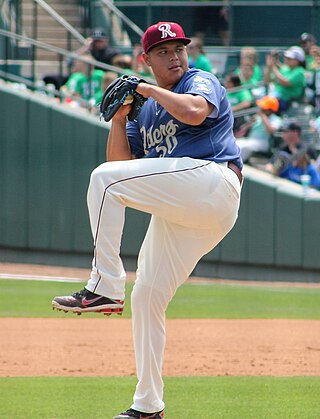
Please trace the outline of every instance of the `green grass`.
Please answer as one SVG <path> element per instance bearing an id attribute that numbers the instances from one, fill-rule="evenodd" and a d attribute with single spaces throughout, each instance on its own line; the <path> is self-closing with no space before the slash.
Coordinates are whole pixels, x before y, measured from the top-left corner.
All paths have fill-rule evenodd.
<path id="1" fill-rule="evenodd" d="M 320 289 L 264 286 L 222 285 L 207 284 L 203 285 L 191 284 L 186 284 L 179 289 L 172 304 L 168 309 L 168 317 L 177 318 L 218 318 L 229 319 L 262 318 L 311 319 L 320 319 Z"/>
<path id="2" fill-rule="evenodd" d="M 165 377 L 166 419 L 320 419 L 320 377 Z M 136 382 L 136 377 L 21 377 L 17 378 L 0 378 L 0 419 L 111 419 L 114 415 L 130 406 Z M 292 287 L 252 286 L 201 284 L 187 283 L 179 289 L 168 309 L 168 318 L 225 318 L 230 319 L 263 318 L 320 319 L 320 289 Z M 71 314 L 51 310 L 52 297 L 58 295 L 66 295 L 83 287 L 85 283 L 74 283 L 10 280 L 2 279 L 0 283 L 0 317 L 48 317 L 73 318 Z M 131 317 L 130 302 L 130 295 L 133 285 L 128 283 L 125 317 Z M 0 354 L 0 362 L 3 357 L 5 363 L 5 354 Z M 102 317 L 92 314 L 85 317 Z"/>
<path id="3" fill-rule="evenodd" d="M 320 405 L 319 401 L 320 387 L 320 377 L 297 377 L 293 378 L 279 377 L 165 377 L 165 385 L 166 419 L 267 419 L 320 419 Z M 48 378 L 39 377 L 35 378 L 0 378 L 0 385 L 1 402 L 0 407 L 0 419 L 111 419 L 113 415 L 129 407 L 136 382 L 134 377 L 67 378 L 55 377 Z"/>
<path id="4" fill-rule="evenodd" d="M 208 284 L 194 284 L 188 283 L 181 286 L 170 305 L 167 312 L 167 318 L 222 318 L 229 319 L 262 318 L 311 319 L 320 319 L 320 288 L 316 288 L 259 286 L 255 286 Z M 51 311 L 51 299 L 57 295 L 69 295 L 72 291 L 76 291 L 83 287 L 85 283 L 42 282 L 42 281 L 9 280 L 1 279 L 0 284 L 0 317 L 71 317 L 70 313 Z M 131 317 L 130 300 L 130 294 L 132 290 L 132 284 L 128 283 L 126 289 L 127 296 L 124 317 Z M 101 317 L 101 314 L 86 314 L 86 317 Z"/>

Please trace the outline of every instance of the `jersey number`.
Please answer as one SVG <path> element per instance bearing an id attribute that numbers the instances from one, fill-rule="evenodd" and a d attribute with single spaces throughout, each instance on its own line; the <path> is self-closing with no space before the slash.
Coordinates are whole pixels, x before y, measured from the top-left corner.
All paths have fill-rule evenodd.
<path id="1" fill-rule="evenodd" d="M 176 147 L 178 143 L 177 138 L 174 136 L 167 135 L 164 141 L 156 147 L 156 151 L 159 153 L 159 157 L 164 157 L 168 154 L 170 155 L 172 152 Z M 164 143 L 165 141 L 165 145 Z"/>

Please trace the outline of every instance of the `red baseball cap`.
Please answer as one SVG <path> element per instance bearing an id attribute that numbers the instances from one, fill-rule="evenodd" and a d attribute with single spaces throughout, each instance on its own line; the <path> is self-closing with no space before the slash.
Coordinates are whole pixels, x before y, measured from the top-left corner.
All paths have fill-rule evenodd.
<path id="1" fill-rule="evenodd" d="M 190 43 L 191 39 L 186 37 L 182 28 L 179 24 L 172 22 L 159 22 L 151 26 L 146 30 L 142 38 L 142 45 L 145 53 L 149 53 L 150 49 L 159 44 L 170 41 L 170 40 L 181 41 L 186 45 Z"/>

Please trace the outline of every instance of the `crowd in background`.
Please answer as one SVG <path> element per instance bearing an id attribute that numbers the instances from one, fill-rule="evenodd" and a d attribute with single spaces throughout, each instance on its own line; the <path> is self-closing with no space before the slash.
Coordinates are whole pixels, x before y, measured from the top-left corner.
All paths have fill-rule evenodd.
<path id="1" fill-rule="evenodd" d="M 266 164 L 259 164 L 259 168 L 263 169 L 281 177 L 297 183 L 303 183 L 307 178 L 311 188 L 320 189 L 320 160 L 319 156 L 320 134 L 320 49 L 314 36 L 308 33 L 302 33 L 296 45 L 291 46 L 282 53 L 273 49 L 265 55 L 265 65 L 259 65 L 259 57 L 257 51 L 251 47 L 245 47 L 241 50 L 239 66 L 225 77 L 225 86 L 230 89 L 227 93 L 235 115 L 234 131 L 244 162 L 250 164 L 252 156 L 262 154 L 269 158 Z M 254 106 L 257 110 L 251 114 L 237 116 L 240 111 L 251 110 Z"/>
<path id="2" fill-rule="evenodd" d="M 252 164 L 253 157 L 261 155 L 268 159 L 267 163 L 258 167 L 277 175 L 301 184 L 301 175 L 310 175 L 310 186 L 316 189 L 320 189 L 320 160 L 319 156 L 320 146 L 320 47 L 312 34 L 302 33 L 296 44 L 289 47 L 283 52 L 271 49 L 263 58 L 253 46 L 245 46 L 240 50 L 239 63 L 235 68 L 219 77 L 221 82 L 225 87 L 234 115 L 234 132 L 245 163 Z M 44 78 L 45 83 L 52 84 L 63 94 L 65 101 L 75 106 L 88 102 L 91 110 L 98 112 L 98 107 L 104 90 L 114 79 L 124 73 L 137 75 L 143 78 L 153 79 L 152 72 L 143 60 L 141 46 L 135 45 L 132 54 L 124 54 L 117 49 L 109 45 L 109 39 L 103 29 L 97 28 L 76 53 L 79 58 L 68 62 L 71 69 L 70 74 L 63 79 L 51 74 Z M 189 59 L 189 66 L 213 73 L 213 61 L 206 54 L 203 39 L 200 34 L 193 37 L 187 48 Z M 96 61 L 111 65 L 120 71 L 107 71 L 98 65 L 94 66 L 88 63 L 92 58 Z M 296 137 L 292 148 L 290 133 L 298 133 L 299 142 Z M 300 122 L 300 116 L 308 113 L 307 124 Z"/>

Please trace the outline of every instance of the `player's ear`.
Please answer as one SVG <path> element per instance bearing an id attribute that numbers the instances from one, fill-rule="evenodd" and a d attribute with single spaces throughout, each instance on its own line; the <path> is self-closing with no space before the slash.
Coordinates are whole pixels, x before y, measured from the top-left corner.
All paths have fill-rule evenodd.
<path id="1" fill-rule="evenodd" d="M 150 58 L 149 54 L 147 54 L 143 52 L 142 56 L 146 64 L 151 67 Z"/>

